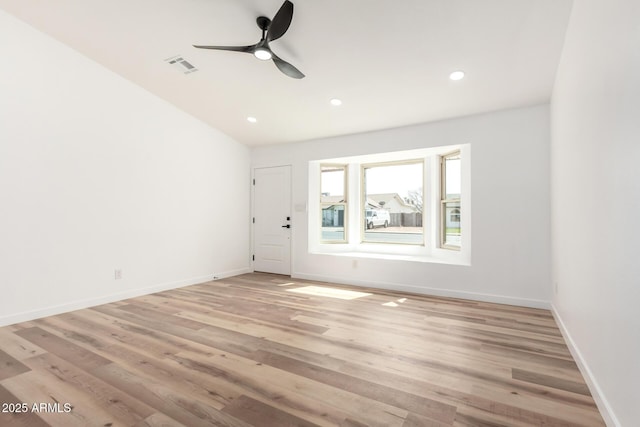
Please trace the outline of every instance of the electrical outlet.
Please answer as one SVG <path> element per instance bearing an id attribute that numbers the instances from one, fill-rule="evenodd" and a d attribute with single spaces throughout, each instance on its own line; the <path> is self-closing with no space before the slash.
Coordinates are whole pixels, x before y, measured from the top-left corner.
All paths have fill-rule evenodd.
<path id="1" fill-rule="evenodd" d="M 114 272 L 114 279 L 117 280 L 123 279 L 122 278 L 122 270 L 120 269 L 115 269 Z"/>

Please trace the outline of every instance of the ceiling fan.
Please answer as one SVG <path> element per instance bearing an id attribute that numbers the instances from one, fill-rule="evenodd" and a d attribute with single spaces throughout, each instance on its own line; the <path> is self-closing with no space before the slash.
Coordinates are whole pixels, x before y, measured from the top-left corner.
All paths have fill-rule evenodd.
<path id="1" fill-rule="evenodd" d="M 281 72 L 292 78 L 300 79 L 306 76 L 292 65 L 275 55 L 269 46 L 269 42 L 277 39 L 283 36 L 288 29 L 292 20 L 294 4 L 290 1 L 286 0 L 280 8 L 272 20 L 263 16 L 258 17 L 256 20 L 258 26 L 262 31 L 262 36 L 260 41 L 254 45 L 244 46 L 214 46 L 194 45 L 194 47 L 204 49 L 222 50 L 242 52 L 253 54 L 257 58 L 263 60 L 272 60 Z"/>

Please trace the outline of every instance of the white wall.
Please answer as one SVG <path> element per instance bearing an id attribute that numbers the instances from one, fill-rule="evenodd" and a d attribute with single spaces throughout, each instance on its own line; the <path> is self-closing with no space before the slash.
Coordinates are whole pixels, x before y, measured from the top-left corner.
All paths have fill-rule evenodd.
<path id="1" fill-rule="evenodd" d="M 640 294 L 640 224 L 640 179 L 638 172 L 640 161 L 640 4 L 637 0 L 575 1 L 552 99 L 552 266 L 552 282 L 557 285 L 557 292 L 553 297 L 554 310 L 595 394 L 601 410 L 609 425 L 636 426 L 640 419 Z"/>
<path id="2" fill-rule="evenodd" d="M 293 211 L 292 247 L 292 269 L 294 277 L 310 278 L 412 291 L 542 307 L 547 307 L 550 299 L 549 136 L 549 106 L 537 106 L 415 126 L 300 143 L 258 148 L 252 151 L 252 167 L 259 167 L 289 164 L 293 165 L 293 206 L 304 206 L 308 199 L 308 161 L 321 159 L 467 143 L 471 145 L 472 249 L 471 266 L 452 265 L 394 260 L 384 260 L 313 254 L 308 253 L 307 217 L 305 212 Z"/>
<path id="3" fill-rule="evenodd" d="M 160 289 L 169 288 L 245 271 L 249 268 L 249 194 L 250 162 L 248 149 L 68 48 L 0 11 L 0 57 L 4 58 L 0 73 L 0 325 Z M 122 269 L 123 280 L 113 280 L 116 267 Z"/>

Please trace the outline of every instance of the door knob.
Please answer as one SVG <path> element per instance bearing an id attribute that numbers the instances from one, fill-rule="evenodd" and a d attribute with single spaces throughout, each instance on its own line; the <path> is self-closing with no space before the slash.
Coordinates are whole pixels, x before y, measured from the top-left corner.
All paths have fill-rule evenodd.
<path id="1" fill-rule="evenodd" d="M 287 229 L 291 228 L 291 225 L 289 224 L 285 225 L 283 225 L 282 228 L 289 228 Z"/>

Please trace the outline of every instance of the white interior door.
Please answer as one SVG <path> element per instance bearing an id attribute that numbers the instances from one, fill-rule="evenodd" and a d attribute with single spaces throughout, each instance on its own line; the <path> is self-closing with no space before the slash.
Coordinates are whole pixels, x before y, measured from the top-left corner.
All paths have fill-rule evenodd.
<path id="1" fill-rule="evenodd" d="M 280 167 L 258 168 L 254 169 L 254 215 L 253 219 L 254 233 L 254 271 L 291 275 L 291 166 L 280 166 Z"/>

